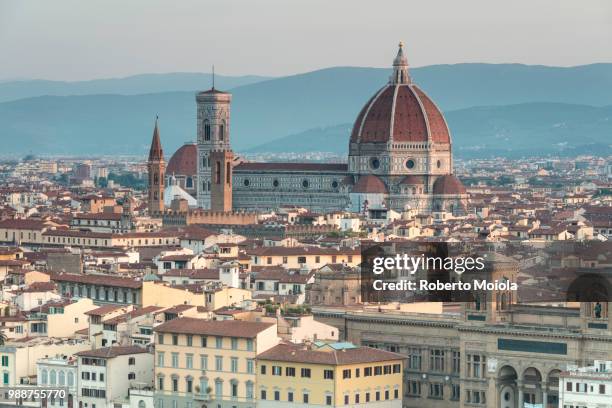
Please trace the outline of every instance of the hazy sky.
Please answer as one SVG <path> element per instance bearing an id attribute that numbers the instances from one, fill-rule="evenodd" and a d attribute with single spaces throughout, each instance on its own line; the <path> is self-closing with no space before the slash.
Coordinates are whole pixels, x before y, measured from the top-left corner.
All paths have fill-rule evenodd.
<path id="1" fill-rule="evenodd" d="M 393 58 L 398 40 L 405 40 L 410 65 L 419 66 L 440 63 L 476 62 L 510 62 L 566 66 L 612 61 L 612 0 L 602 0 L 317 0 L 0 0 L 0 79 L 33 78 L 72 80 L 114 77 L 153 72 L 208 72 L 214 62 L 217 72 L 225 74 L 283 75 L 332 66 L 388 66 Z"/>

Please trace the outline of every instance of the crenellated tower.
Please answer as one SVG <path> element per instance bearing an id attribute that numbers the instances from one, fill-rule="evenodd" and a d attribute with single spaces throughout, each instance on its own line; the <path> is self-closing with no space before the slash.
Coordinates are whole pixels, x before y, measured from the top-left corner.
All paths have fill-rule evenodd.
<path id="1" fill-rule="evenodd" d="M 197 190 L 197 199 L 199 208 L 212 209 L 211 196 L 216 175 L 222 173 L 230 175 L 229 183 L 216 183 L 216 191 L 226 197 L 229 193 L 230 200 L 224 199 L 225 204 L 220 207 L 226 208 L 229 201 L 229 209 L 223 211 L 231 210 L 231 169 L 233 157 L 230 142 L 230 112 L 231 94 L 215 89 L 213 84 L 212 89 L 196 94 L 197 112 L 197 142 L 198 160 L 197 171 L 198 175 Z M 219 168 L 219 173 L 213 165 L 212 156 L 213 152 L 218 152 L 215 160 L 223 162 L 223 169 Z M 223 153 L 221 158 L 219 153 Z M 229 192 L 225 189 L 229 188 Z"/>
<path id="2" fill-rule="evenodd" d="M 164 212 L 164 187 L 165 163 L 159 134 L 158 119 L 156 118 L 152 141 L 147 164 L 148 174 L 148 207 L 150 215 L 157 212 Z"/>

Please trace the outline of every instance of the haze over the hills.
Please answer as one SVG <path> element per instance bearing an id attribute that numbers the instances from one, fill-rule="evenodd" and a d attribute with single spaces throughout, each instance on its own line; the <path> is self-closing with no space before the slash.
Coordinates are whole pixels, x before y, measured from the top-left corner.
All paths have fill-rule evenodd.
<path id="1" fill-rule="evenodd" d="M 430 66 L 411 70 L 412 77 L 446 113 L 458 154 L 509 152 L 525 148 L 534 153 L 556 152 L 561 147 L 566 151 L 585 145 L 609 144 L 611 113 L 608 105 L 612 105 L 612 64 L 597 64 L 568 68 L 503 64 L 459 64 Z M 2 153 L 71 154 L 144 154 L 150 142 L 153 118 L 159 114 L 162 140 L 168 158 L 183 142 L 195 139 L 195 109 L 194 92 L 208 87 L 210 80 L 205 74 L 140 75 L 122 79 L 37 85 L 37 81 L 4 82 L 0 86 L 0 126 L 0 139 L 3 143 Z M 270 149 L 284 147 L 285 151 L 308 151 L 313 149 L 312 141 L 343 129 L 345 136 L 337 142 L 318 143 L 318 151 L 344 151 L 339 147 L 348 143 L 348 131 L 358 111 L 374 92 L 387 81 L 389 69 L 336 67 L 292 76 L 269 79 L 254 77 L 217 77 L 218 88 L 231 89 L 233 96 L 231 131 L 233 148 L 237 151 Z M 44 96 L 50 93 L 67 96 Z"/>

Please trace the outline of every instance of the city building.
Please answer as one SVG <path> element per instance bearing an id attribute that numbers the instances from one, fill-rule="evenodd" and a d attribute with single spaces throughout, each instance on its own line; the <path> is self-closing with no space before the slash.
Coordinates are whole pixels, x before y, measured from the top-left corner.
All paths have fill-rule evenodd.
<path id="1" fill-rule="evenodd" d="M 559 408 L 578 408 L 587 407 L 608 408 L 612 407 L 612 361 L 602 361 L 596 360 L 592 366 L 568 369 L 560 374 L 559 379 Z"/>
<path id="2" fill-rule="evenodd" d="M 279 341 L 276 323 L 229 320 L 220 320 L 214 321 L 185 317 L 171 320 L 155 327 L 156 339 L 156 349 L 155 370 L 157 407 L 193 407 L 203 405 L 225 408 L 238 407 L 253 408 L 257 406 L 256 393 L 256 356 L 276 345 Z"/>
<path id="3" fill-rule="evenodd" d="M 402 381 L 404 356 L 394 353 L 367 347 L 357 347 L 350 343 L 333 343 L 316 342 L 305 344 L 282 343 L 258 355 L 257 385 L 258 393 L 258 406 L 262 408 L 273 407 L 340 406 L 363 407 L 402 407 Z"/>

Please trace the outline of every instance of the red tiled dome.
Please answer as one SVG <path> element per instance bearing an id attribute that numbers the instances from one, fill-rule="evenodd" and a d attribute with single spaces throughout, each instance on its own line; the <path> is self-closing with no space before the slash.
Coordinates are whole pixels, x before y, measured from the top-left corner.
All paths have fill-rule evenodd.
<path id="1" fill-rule="evenodd" d="M 389 84 L 382 88 L 362 109 L 354 125 L 351 136 L 351 142 L 363 142 L 367 143 L 376 142 L 385 143 L 391 139 L 395 142 L 415 142 L 420 143 L 430 141 L 441 144 L 450 144 L 450 134 L 444 118 L 441 112 L 426 94 L 413 83 L 404 84 Z"/>
<path id="2" fill-rule="evenodd" d="M 418 143 L 434 142 L 440 144 L 451 144 L 450 134 L 445 120 L 441 112 L 432 101 L 419 87 L 412 83 L 408 70 L 408 62 L 403 50 L 403 44 L 400 43 L 399 51 L 393 63 L 393 73 L 388 83 L 373 96 L 361 110 L 354 125 L 351 135 L 351 142 L 376 143 L 386 143 L 391 140 L 395 142 Z"/>
<path id="3" fill-rule="evenodd" d="M 366 176 L 361 176 L 355 185 L 352 190 L 353 193 L 372 193 L 385 194 L 389 192 L 385 184 L 379 177 L 372 175 L 364 175 Z"/>
<path id="4" fill-rule="evenodd" d="M 179 175 L 195 176 L 197 173 L 197 145 L 189 142 L 178 149 L 169 160 L 166 170 L 166 174 L 170 175 L 174 174 Z"/>
<path id="5" fill-rule="evenodd" d="M 466 189 L 458 178 L 453 175 L 445 175 L 440 177 L 434 182 L 433 189 L 433 194 L 443 195 L 458 194 L 466 194 Z"/>

